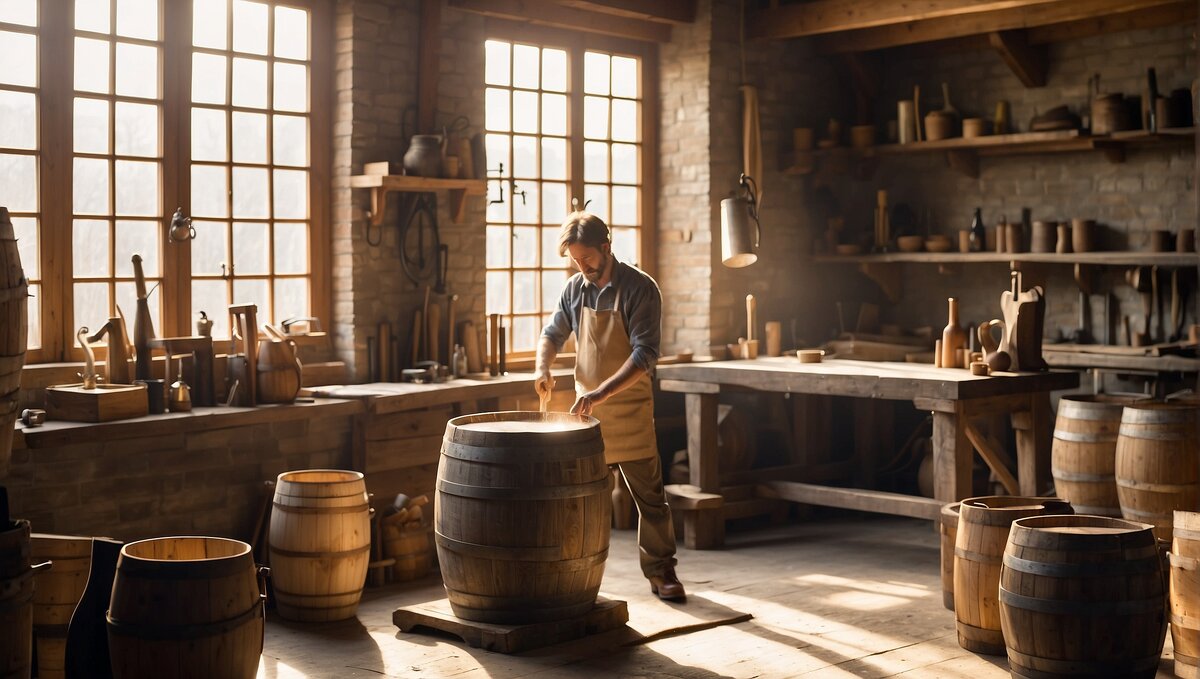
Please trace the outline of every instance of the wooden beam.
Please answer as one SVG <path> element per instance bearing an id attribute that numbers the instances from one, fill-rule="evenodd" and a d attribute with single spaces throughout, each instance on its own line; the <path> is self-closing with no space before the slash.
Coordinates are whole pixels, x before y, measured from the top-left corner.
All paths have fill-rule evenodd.
<path id="1" fill-rule="evenodd" d="M 938 521 L 944 502 L 929 498 L 887 492 L 815 485 L 788 481 L 775 481 L 756 485 L 756 493 L 762 498 L 781 499 L 804 504 L 837 507 L 862 511 L 899 515 Z"/>
<path id="2" fill-rule="evenodd" d="M 1195 22 L 1198 14 L 1197 3 L 1192 0 L 1184 0 L 1167 5 L 1089 18 L 1071 22 L 1034 27 L 1027 31 L 1029 43 L 1035 45 L 1061 42 L 1110 33 L 1154 28 Z"/>
<path id="3" fill-rule="evenodd" d="M 975 35 L 984 35 L 996 31 L 1024 29 L 1085 20 L 1112 14 L 1136 12 L 1164 6 L 1178 4 L 1178 0 L 1072 0 L 1058 3 L 917 21 L 877 27 L 834 35 L 821 36 L 818 45 L 820 52 L 832 53 L 868 51 Z"/>
<path id="4" fill-rule="evenodd" d="M 605 13 L 586 11 L 563 6 L 547 0 L 447 0 L 450 7 L 487 16 L 525 22 L 536 25 L 556 27 L 633 39 L 648 42 L 669 42 L 671 38 L 671 25 L 662 23 L 628 18 Z"/>
<path id="5" fill-rule="evenodd" d="M 989 34 L 989 42 L 1026 88 L 1043 87 L 1046 83 L 1046 70 L 1047 50 L 1045 46 L 1030 46 L 1025 30 L 1011 30 L 1007 31 L 994 31 Z"/>
<path id="6" fill-rule="evenodd" d="M 888 26 L 928 20 L 969 16 L 1004 10 L 1023 12 L 1041 5 L 1057 3 L 1064 4 L 1087 4 L 1080 0 L 920 0 L 909 2 L 864 2 L 860 0 L 816 0 L 809 2 L 755 12 L 748 17 L 747 38 L 791 38 Z"/>
<path id="7" fill-rule="evenodd" d="M 653 3 L 642 0 L 558 0 L 558 4 L 578 9 L 661 22 L 680 24 L 694 23 L 696 17 L 696 0 L 657 0 Z"/>
<path id="8" fill-rule="evenodd" d="M 420 10 L 420 21 L 418 57 L 418 112 L 417 133 L 424 134 L 434 132 L 435 119 L 437 107 L 440 49 L 441 0 L 422 0 Z"/>
<path id="9" fill-rule="evenodd" d="M 1016 478 L 1004 463 L 1003 456 L 992 440 L 983 435 L 969 419 L 963 419 L 963 425 L 967 437 L 971 444 L 978 452 L 989 468 L 993 471 L 1009 495 L 1017 495 L 1019 491 L 1019 485 Z"/>

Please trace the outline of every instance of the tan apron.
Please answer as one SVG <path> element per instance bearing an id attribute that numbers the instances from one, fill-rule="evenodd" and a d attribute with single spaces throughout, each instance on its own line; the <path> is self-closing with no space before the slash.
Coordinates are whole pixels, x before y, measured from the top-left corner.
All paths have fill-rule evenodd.
<path id="1" fill-rule="evenodd" d="M 654 428 L 652 383 L 648 374 L 642 374 L 634 384 L 594 408 L 593 414 L 600 422 L 607 464 L 612 464 L 656 457 L 658 453 Z M 617 296 L 612 310 L 598 311 L 586 307 L 581 300 L 575 375 L 576 393 L 580 395 L 594 390 L 619 370 L 632 353 L 632 347 L 623 321 L 619 313 L 620 291 L 618 287 Z"/>

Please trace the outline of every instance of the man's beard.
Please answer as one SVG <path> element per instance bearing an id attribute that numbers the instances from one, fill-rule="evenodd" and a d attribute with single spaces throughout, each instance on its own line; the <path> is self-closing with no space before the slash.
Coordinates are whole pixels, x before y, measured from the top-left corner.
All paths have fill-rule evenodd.
<path id="1" fill-rule="evenodd" d="M 586 279 L 595 285 L 602 276 L 608 265 L 608 259 L 609 255 L 604 255 L 604 259 L 599 267 L 600 268 L 586 270 L 582 272 Z"/>

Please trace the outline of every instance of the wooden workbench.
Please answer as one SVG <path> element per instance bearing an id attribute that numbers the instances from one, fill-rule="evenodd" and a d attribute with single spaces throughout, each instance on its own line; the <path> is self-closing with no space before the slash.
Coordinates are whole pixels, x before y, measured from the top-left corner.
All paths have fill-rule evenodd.
<path id="1" fill-rule="evenodd" d="M 1000 373 L 985 377 L 973 376 L 964 370 L 935 368 L 924 364 L 836 360 L 815 364 L 800 364 L 794 357 L 667 365 L 659 367 L 657 377 L 660 390 L 685 394 L 690 483 L 685 493 L 675 495 L 675 505 L 684 509 L 685 545 L 692 549 L 720 548 L 724 541 L 723 487 L 718 465 L 717 426 L 718 397 L 723 388 L 793 394 L 797 428 L 813 423 L 812 397 L 839 396 L 866 399 L 909 400 L 920 410 L 933 411 L 934 499 L 893 493 L 801 483 L 760 474 L 754 488 L 755 495 L 812 504 L 935 519 L 943 503 L 963 499 L 971 494 L 972 450 L 976 448 L 1006 484 L 1023 494 L 1034 495 L 1048 486 L 1052 425 L 1049 392 L 1074 388 L 1080 384 L 1078 374 L 1065 372 L 1026 373 Z M 999 461 L 1004 457 L 997 444 L 972 422 L 975 417 L 1008 413 L 1016 436 L 1018 458 L 1016 479 Z"/>

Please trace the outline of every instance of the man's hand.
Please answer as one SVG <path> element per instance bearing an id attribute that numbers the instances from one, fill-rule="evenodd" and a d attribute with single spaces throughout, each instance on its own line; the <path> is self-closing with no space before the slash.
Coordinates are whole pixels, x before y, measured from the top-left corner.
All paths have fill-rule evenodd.
<path id="1" fill-rule="evenodd" d="M 607 400 L 609 395 L 604 389 L 598 389 L 579 396 L 570 409 L 570 413 L 585 416 L 592 415 L 594 408 Z"/>
<path id="2" fill-rule="evenodd" d="M 543 371 L 536 377 L 534 386 L 535 390 L 541 401 L 549 401 L 556 382 L 548 369 Z"/>

